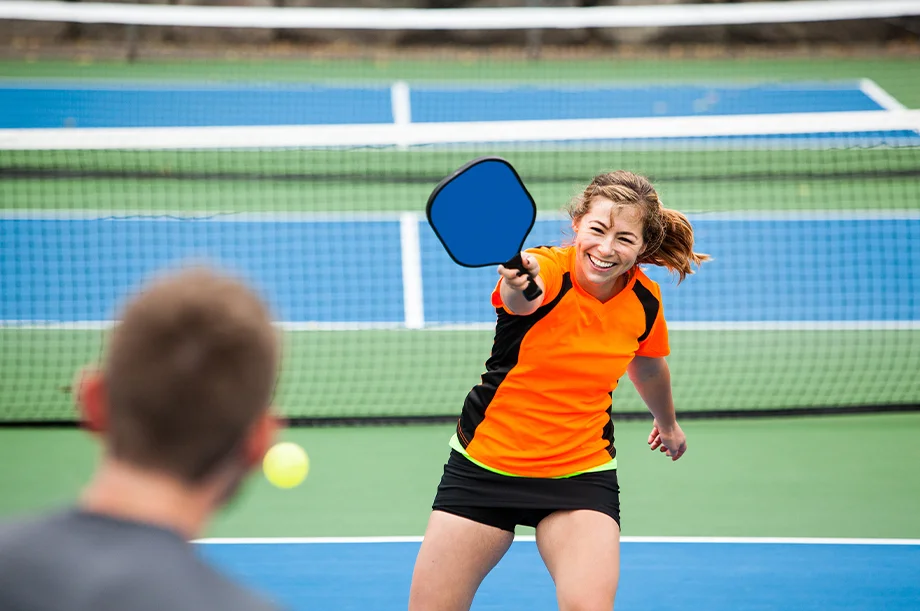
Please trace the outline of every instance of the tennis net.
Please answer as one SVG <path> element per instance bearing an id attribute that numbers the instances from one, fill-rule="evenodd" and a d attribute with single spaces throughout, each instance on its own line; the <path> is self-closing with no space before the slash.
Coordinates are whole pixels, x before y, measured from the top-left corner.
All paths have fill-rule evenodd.
<path id="1" fill-rule="evenodd" d="M 569 238 L 560 209 L 595 173 L 625 167 L 654 180 L 666 205 L 686 212 L 695 224 L 699 249 L 715 258 L 679 287 L 663 271 L 648 270 L 663 286 L 665 309 L 672 332 L 675 399 L 687 414 L 724 415 L 907 408 L 920 402 L 920 280 L 920 118 L 912 110 L 807 117 L 786 116 L 641 120 L 497 122 L 487 125 L 440 124 L 389 126 L 361 126 L 3 130 L 0 134 L 0 197 L 3 201 L 3 354 L 1 419 L 6 422 L 65 421 L 74 418 L 67 386 L 79 365 L 95 361 L 118 305 L 150 272 L 195 260 L 217 262 L 250 279 L 270 300 L 285 332 L 285 362 L 277 401 L 287 416 L 303 421 L 454 417 L 466 391 L 477 381 L 491 344 L 493 270 L 468 270 L 452 265 L 424 221 L 424 204 L 436 181 L 476 155 L 502 155 L 516 165 L 542 210 L 530 244 L 562 244 Z M 641 413 L 641 403 L 625 379 L 614 400 L 615 414 Z"/>

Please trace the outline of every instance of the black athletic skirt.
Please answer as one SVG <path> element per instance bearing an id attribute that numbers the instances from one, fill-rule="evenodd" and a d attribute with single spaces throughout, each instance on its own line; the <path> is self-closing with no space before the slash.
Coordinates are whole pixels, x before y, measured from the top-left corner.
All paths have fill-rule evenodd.
<path id="1" fill-rule="evenodd" d="M 581 509 L 596 510 L 612 517 L 620 525 L 618 478 L 616 470 L 586 473 L 567 478 L 540 478 L 505 476 L 480 467 L 455 450 L 451 450 L 449 459 L 445 466 L 432 508 L 512 532 L 516 525 L 535 527 L 544 518 L 556 511 Z"/>

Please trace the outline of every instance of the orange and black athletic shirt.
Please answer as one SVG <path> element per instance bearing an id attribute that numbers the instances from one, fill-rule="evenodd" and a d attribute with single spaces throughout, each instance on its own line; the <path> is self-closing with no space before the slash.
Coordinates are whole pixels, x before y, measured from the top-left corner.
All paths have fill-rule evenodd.
<path id="1" fill-rule="evenodd" d="M 612 412 L 612 394 L 634 356 L 663 357 L 669 354 L 668 334 L 663 312 L 659 286 L 637 268 L 631 272 L 626 288 L 603 304 L 578 286 L 575 276 L 575 247 L 565 247 L 542 247 L 526 251 L 537 258 L 545 288 L 542 305 L 531 315 L 513 315 L 504 308 L 499 291 L 500 280 L 490 298 L 498 314 L 493 347 L 481 380 L 467 395 L 451 446 L 482 467 L 509 475 L 533 477 L 565 477 L 580 473 L 616 468 Z"/>

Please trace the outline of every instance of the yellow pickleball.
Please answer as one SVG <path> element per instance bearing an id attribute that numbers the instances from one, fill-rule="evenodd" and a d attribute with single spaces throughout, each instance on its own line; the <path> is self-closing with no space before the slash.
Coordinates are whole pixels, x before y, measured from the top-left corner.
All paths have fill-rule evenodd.
<path id="1" fill-rule="evenodd" d="M 263 470 L 268 481 L 279 488 L 292 488 L 300 484 L 308 474 L 310 465 L 309 457 L 302 447 L 292 442 L 280 442 L 269 449 L 263 460 Z"/>

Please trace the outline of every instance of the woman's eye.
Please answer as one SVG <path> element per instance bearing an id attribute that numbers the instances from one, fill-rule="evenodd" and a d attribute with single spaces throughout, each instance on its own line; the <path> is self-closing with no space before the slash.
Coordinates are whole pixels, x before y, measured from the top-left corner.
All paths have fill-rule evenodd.
<path id="1" fill-rule="evenodd" d="M 593 227 L 592 229 L 596 234 L 603 235 L 604 233 L 605 232 L 601 229 L 596 227 Z"/>

